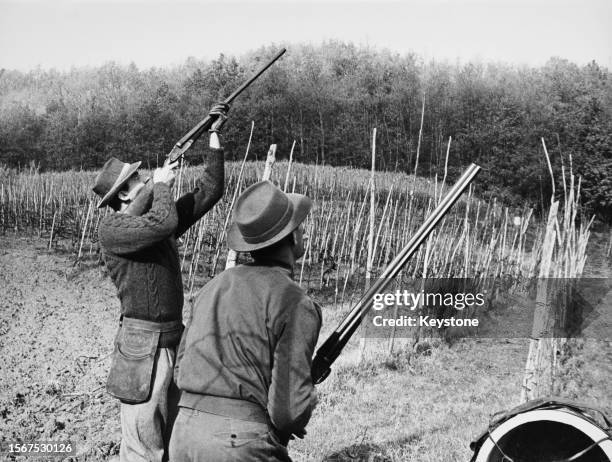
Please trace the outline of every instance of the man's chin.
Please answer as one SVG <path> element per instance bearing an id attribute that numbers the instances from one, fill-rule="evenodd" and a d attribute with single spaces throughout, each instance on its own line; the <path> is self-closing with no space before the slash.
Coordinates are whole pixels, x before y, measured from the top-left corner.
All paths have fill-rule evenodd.
<path id="1" fill-rule="evenodd" d="M 151 208 L 153 200 L 153 194 L 152 187 L 148 187 L 148 183 L 141 190 L 136 197 L 130 204 L 127 208 L 124 213 L 135 216 L 140 216 L 149 211 Z"/>

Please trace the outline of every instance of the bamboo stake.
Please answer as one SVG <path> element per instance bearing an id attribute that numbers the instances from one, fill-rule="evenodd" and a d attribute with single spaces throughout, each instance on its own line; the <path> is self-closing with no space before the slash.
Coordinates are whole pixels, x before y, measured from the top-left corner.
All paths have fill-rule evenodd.
<path id="1" fill-rule="evenodd" d="M 50 251 L 52 247 L 53 237 L 54 230 L 57 213 L 57 211 L 55 211 L 53 215 L 53 219 L 51 227 L 49 242 L 48 246 L 48 250 Z"/>
<path id="2" fill-rule="evenodd" d="M 84 225 L 78 253 L 77 257 L 77 261 L 80 260 L 82 252 L 82 248 L 89 218 L 91 211 L 92 206 L 92 202 L 90 201 L 88 205 L 87 214 L 85 218 L 85 222 Z"/>
<path id="3" fill-rule="evenodd" d="M 254 121 L 252 121 L 250 134 L 245 155 L 242 162 L 232 200 L 227 211 L 226 217 L 223 228 L 221 240 L 223 240 L 234 205 L 240 191 L 243 173 L 251 144 L 254 126 Z M 228 249 L 228 253 L 227 255 L 225 269 L 228 269 L 236 265 L 237 253 L 234 249 Z M 214 269 L 216 268 L 218 256 L 214 264 Z"/>
<path id="4" fill-rule="evenodd" d="M 293 158 L 294 149 L 296 144 L 296 142 L 294 139 L 290 152 L 289 162 L 288 164 L 283 191 L 286 192 L 287 190 L 288 182 L 291 168 L 292 164 Z"/>
<path id="5" fill-rule="evenodd" d="M 187 231 L 184 242 L 183 255 L 181 262 L 180 268 L 182 273 L 182 271 L 185 263 L 187 252 L 189 247 L 189 243 L 191 235 L 192 227 L 189 227 Z"/>
<path id="6" fill-rule="evenodd" d="M 335 290 L 334 305 L 337 309 L 338 295 L 339 291 L 338 286 L 340 274 L 339 274 L 341 265 L 345 250 L 345 244 L 347 244 L 347 238 L 349 226 L 343 226 L 344 230 L 343 235 L 342 242 L 339 255 L 336 262 L 336 285 Z M 352 222 L 351 218 L 353 207 L 353 202 L 349 200 L 351 196 L 352 191 L 349 191 L 346 201 L 348 203 L 347 212 L 347 224 Z M 348 271 L 348 265 L 346 265 L 347 273 Z"/>
<path id="7" fill-rule="evenodd" d="M 422 138 L 423 125 L 424 121 L 425 98 L 425 94 L 423 94 L 422 103 L 422 108 L 420 126 L 418 140 L 417 144 L 416 159 L 414 171 L 414 179 L 416 179 L 418 166 L 419 157 Z"/>
<path id="8" fill-rule="evenodd" d="M 302 262 L 301 266 L 299 283 L 300 287 L 302 284 L 306 259 L 306 254 L 308 254 L 311 249 L 311 247 L 312 239 L 308 239 L 307 244 L 307 246 L 305 250 L 305 254 L 302 258 Z M 308 234 L 312 236 L 312 230 L 313 220 L 310 220 L 309 225 L 310 223 L 310 230 Z"/>
<path id="9" fill-rule="evenodd" d="M 374 250 L 375 218 L 375 171 L 376 149 L 376 128 L 374 128 L 372 134 L 372 145 L 371 168 L 371 173 L 369 186 L 370 192 L 370 214 L 368 240 L 368 248 L 366 268 L 366 290 L 370 287 L 372 275 L 372 267 L 374 256 Z M 360 363 L 363 359 L 366 346 L 366 334 L 365 329 L 362 329 L 362 336 L 360 340 L 359 359 Z"/>
<path id="10" fill-rule="evenodd" d="M 271 176 L 273 166 L 276 160 L 275 156 L 277 145 L 275 144 L 271 144 L 267 154 L 264 171 L 261 181 L 269 180 Z"/>
<path id="11" fill-rule="evenodd" d="M 554 200 L 549 211 L 548 221 L 542 249 L 542 257 L 540 265 L 539 278 L 536 299 L 536 309 L 534 315 L 534 323 L 532 337 L 530 341 L 529 351 L 523 380 L 520 401 L 524 402 L 550 394 L 552 382 L 552 365 L 553 359 L 552 324 L 554 320 L 551 316 L 551 308 L 548 293 L 548 278 L 550 273 L 555 242 L 555 224 L 559 202 Z"/>
<path id="12" fill-rule="evenodd" d="M 542 136 L 541 140 L 543 147 L 547 164 L 550 173 L 551 179 L 552 189 L 551 200 L 551 204 L 553 200 L 554 202 L 555 192 L 555 185 L 553 172 L 551 164 L 550 159 L 545 143 L 544 139 Z"/>
<path id="13" fill-rule="evenodd" d="M 389 208 L 390 196 L 383 210 L 383 214 L 380 221 L 375 241 L 374 248 L 376 253 L 376 249 L 379 249 L 378 253 L 378 257 L 376 261 L 376 267 L 382 266 L 382 260 L 385 256 L 385 249 L 386 241 L 390 234 L 389 229 L 389 224 L 391 220 L 390 212 L 392 207 L 392 202 Z M 379 245 L 379 239 L 382 233 L 382 238 Z M 385 231 L 383 233 L 382 230 L 384 227 Z"/>
<path id="14" fill-rule="evenodd" d="M 444 174 L 441 186 L 441 193 L 445 185 L 446 180 L 447 176 L 448 162 L 452 138 L 453 137 L 449 136 L 446 153 L 444 170 Z M 442 194 L 439 196 L 442 197 Z"/>

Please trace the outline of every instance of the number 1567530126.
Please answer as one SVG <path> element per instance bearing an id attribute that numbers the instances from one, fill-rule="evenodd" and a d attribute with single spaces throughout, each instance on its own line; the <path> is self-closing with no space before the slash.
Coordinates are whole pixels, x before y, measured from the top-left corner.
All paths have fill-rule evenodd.
<path id="1" fill-rule="evenodd" d="M 0 443 L 0 454 L 6 456 L 32 457 L 45 458 L 49 460 L 68 457 L 76 454 L 76 448 L 74 443 L 70 441 L 6 441 Z"/>

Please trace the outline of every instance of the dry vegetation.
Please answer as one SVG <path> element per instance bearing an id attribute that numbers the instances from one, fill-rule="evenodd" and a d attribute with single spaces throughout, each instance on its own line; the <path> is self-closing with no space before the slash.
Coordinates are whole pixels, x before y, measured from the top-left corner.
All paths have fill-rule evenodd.
<path id="1" fill-rule="evenodd" d="M 306 287 L 314 289 L 333 288 L 335 302 L 342 303 L 347 295 L 346 288 L 362 282 L 362 272 L 365 267 L 369 209 L 368 172 L 360 169 L 321 167 L 294 164 L 287 176 L 287 162 L 276 163 L 273 180 L 282 187 L 286 184 L 287 190 L 309 195 L 317 205 L 304 226 L 311 237 L 303 270 L 299 275 Z M 534 224 L 529 210 L 511 211 L 494 203 L 486 203 L 470 195 L 455 207 L 430 241 L 427 252 L 428 273 L 446 277 L 479 275 L 489 277 L 516 276 L 525 270 L 526 259 L 537 240 L 538 226 Z M 3 171 L 4 182 L 0 186 L 0 227 L 4 232 L 33 233 L 48 239 L 50 247 L 68 244 L 78 257 L 97 252 L 97 225 L 107 210 L 95 209 L 96 198 L 90 189 L 95 173 L 78 171 L 40 174 L 36 169 Z M 375 212 L 374 268 L 380 270 L 406 242 L 444 192 L 444 187 L 438 183 L 398 173 L 376 174 Z M 222 269 L 226 253 L 224 238 L 229 206 L 238 176 L 239 163 L 228 163 L 224 199 L 191 230 L 182 238 L 181 255 L 188 289 L 198 287 L 201 282 Z M 243 177 L 242 188 L 258 180 L 263 170 L 263 163 L 248 163 Z M 404 272 L 410 275 L 422 275 L 425 252 L 421 251 Z M 196 168 L 186 168 L 179 182 L 182 190 L 193 188 Z M 521 215 L 521 224 L 514 226 L 515 215 Z"/>

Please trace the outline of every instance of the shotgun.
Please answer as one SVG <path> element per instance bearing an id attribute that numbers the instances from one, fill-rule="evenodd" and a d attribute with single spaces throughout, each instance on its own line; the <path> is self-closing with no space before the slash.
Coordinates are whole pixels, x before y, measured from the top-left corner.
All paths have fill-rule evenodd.
<path id="1" fill-rule="evenodd" d="M 167 155 L 164 165 L 172 164 L 179 160 L 204 132 L 208 131 L 216 119 L 216 116 L 212 117 L 207 115 L 175 144 L 171 151 Z M 138 217 L 150 208 L 152 201 L 152 195 L 153 183 L 149 177 L 145 182 L 145 186 L 141 190 L 125 212 Z M 260 69 L 229 96 L 222 103 L 229 105 L 247 88 L 287 51 L 283 48 L 269 61 Z"/>
<path id="2" fill-rule="evenodd" d="M 372 305 L 374 294 L 381 293 L 406 264 L 409 260 L 467 188 L 480 170 L 479 166 L 471 164 L 406 245 L 373 283 L 336 329 L 321 346 L 317 351 L 313 360 L 311 372 L 313 383 L 318 384 L 325 380 L 331 371 L 331 366 L 341 353 L 343 349 L 359 326 Z"/>
<path id="3" fill-rule="evenodd" d="M 215 120 L 216 117 L 206 116 L 174 145 L 167 157 L 164 165 L 172 164 L 182 157 L 184 154 L 203 133 L 209 130 Z M 230 105 L 237 96 L 238 96 L 258 78 L 287 51 L 283 48 L 268 62 L 250 78 L 222 102 L 225 104 Z"/>

